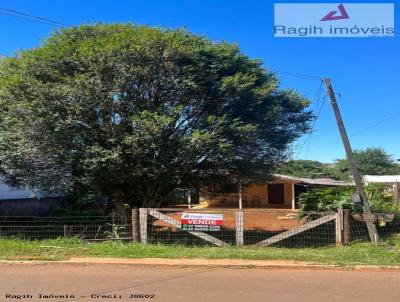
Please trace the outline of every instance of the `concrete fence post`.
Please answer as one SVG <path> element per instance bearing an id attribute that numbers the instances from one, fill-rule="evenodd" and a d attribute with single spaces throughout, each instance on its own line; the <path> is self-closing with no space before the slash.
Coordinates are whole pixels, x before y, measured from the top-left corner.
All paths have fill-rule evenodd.
<path id="1" fill-rule="evenodd" d="M 244 227 L 243 214 L 243 210 L 239 210 L 235 212 L 236 216 L 235 218 L 236 226 L 236 245 L 239 246 L 239 247 L 244 245 Z"/>
<path id="2" fill-rule="evenodd" d="M 351 217 L 350 210 L 348 209 L 343 209 L 343 244 L 345 245 L 350 243 L 351 239 L 351 232 L 350 228 L 351 224 Z"/>
<path id="3" fill-rule="evenodd" d="M 336 226 L 336 245 L 339 246 L 343 245 L 343 209 L 338 209 L 338 211 L 336 214 L 336 220 L 335 218 Z"/>
<path id="4" fill-rule="evenodd" d="M 140 228 L 139 213 L 139 209 L 133 208 L 135 209 L 132 209 L 131 217 L 132 221 L 132 241 L 137 243 L 138 242 L 140 241 Z"/>
<path id="5" fill-rule="evenodd" d="M 147 228 L 148 228 L 147 224 L 148 212 L 147 208 L 141 208 L 139 209 L 140 223 L 140 240 L 142 244 L 147 244 Z"/>

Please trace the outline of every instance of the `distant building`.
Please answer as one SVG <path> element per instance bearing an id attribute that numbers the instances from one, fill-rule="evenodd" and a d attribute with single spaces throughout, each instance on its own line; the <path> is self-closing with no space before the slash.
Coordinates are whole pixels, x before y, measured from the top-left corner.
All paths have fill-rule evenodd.
<path id="1" fill-rule="evenodd" d="M 66 206 L 66 200 L 60 196 L 47 194 L 39 190 L 20 189 L 9 186 L 0 178 L 0 216 L 45 216 L 52 212 L 54 209 Z"/>
<path id="2" fill-rule="evenodd" d="M 37 198 L 41 198 L 46 196 L 47 195 L 42 192 L 38 191 L 34 191 L 27 189 L 19 189 L 11 187 L 4 183 L 4 182 L 0 177 L 0 200 L 21 199 Z"/>

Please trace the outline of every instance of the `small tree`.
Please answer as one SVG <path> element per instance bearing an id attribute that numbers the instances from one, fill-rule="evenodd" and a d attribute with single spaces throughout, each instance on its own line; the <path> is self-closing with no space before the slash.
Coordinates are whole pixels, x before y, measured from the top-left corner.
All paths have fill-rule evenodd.
<path id="1" fill-rule="evenodd" d="M 41 47 L 21 52 L 14 58 L 6 59 L 0 63 L 0 171 L 10 184 L 41 188 L 48 191 L 61 189 L 82 199 L 104 196 L 114 202 L 147 207 L 158 206 L 168 201 L 168 197 L 177 187 L 189 187 L 203 181 L 218 181 L 222 179 L 261 180 L 267 178 L 276 164 L 285 159 L 287 146 L 307 130 L 312 114 L 306 110 L 309 102 L 293 91 L 279 89 L 276 77 L 262 68 L 262 62 L 244 56 L 234 44 L 216 43 L 182 30 L 166 30 L 129 24 L 99 25 L 88 25 L 66 29 L 56 33 L 46 40 Z"/>

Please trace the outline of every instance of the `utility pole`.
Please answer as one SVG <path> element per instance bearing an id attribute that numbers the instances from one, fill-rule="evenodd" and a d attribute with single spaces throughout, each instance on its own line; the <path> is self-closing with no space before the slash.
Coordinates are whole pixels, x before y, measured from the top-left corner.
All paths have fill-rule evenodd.
<path id="1" fill-rule="evenodd" d="M 365 193 L 364 187 L 360 173 L 358 171 L 354 158 L 353 152 L 350 143 L 339 108 L 336 99 L 332 86 L 330 79 L 326 78 L 324 80 L 331 102 L 341 137 L 345 150 L 354 181 L 356 187 L 356 191 L 360 198 L 363 204 L 363 211 L 366 219 L 366 223 L 371 241 L 375 245 L 377 245 L 379 239 L 378 234 L 371 215 L 371 210 L 369 205 L 367 196 Z"/>

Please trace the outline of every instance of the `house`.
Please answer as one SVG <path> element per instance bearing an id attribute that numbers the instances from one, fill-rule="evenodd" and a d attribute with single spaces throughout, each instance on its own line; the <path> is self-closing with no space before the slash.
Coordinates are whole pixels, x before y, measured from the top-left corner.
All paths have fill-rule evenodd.
<path id="1" fill-rule="evenodd" d="M 56 208 L 64 206 L 66 202 L 64 198 L 56 195 L 50 195 L 38 190 L 20 189 L 9 186 L 0 177 L 0 216 L 42 216 L 47 215 Z"/>
<path id="2" fill-rule="evenodd" d="M 279 174 L 274 174 L 274 180 L 260 184 L 251 184 L 243 188 L 242 193 L 242 202 L 244 208 L 253 207 L 261 208 L 296 209 L 297 205 L 297 199 L 300 194 L 312 188 L 336 187 L 341 186 L 352 186 L 352 183 L 325 178 L 314 179 L 290 176 Z M 222 185 L 216 185 L 212 187 L 202 188 L 200 191 L 200 204 L 209 207 L 238 207 L 238 203 L 239 195 L 236 186 Z"/>
<path id="3" fill-rule="evenodd" d="M 400 200 L 400 187 L 399 182 L 400 184 L 400 175 L 364 175 L 363 177 L 363 181 L 365 185 L 372 184 L 382 184 L 393 187 L 393 193 L 396 201 L 399 202 Z"/>

